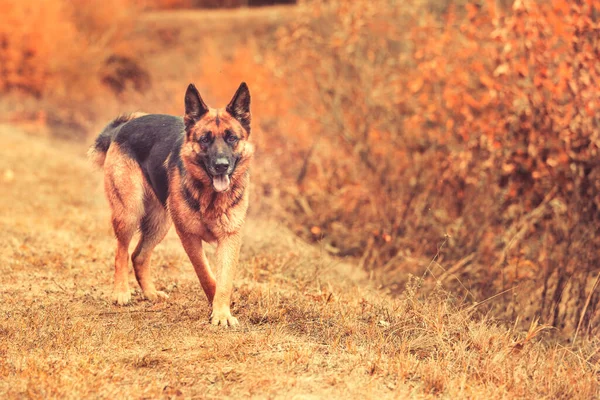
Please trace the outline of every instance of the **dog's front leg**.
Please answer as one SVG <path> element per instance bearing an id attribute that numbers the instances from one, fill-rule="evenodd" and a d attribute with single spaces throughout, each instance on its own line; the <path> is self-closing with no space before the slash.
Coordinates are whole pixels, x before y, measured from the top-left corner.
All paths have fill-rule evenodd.
<path id="1" fill-rule="evenodd" d="M 202 240 L 200 236 L 190 234 L 177 230 L 185 250 L 191 262 L 200 281 L 202 287 L 208 299 L 209 303 L 212 303 L 215 293 L 216 282 L 203 249 Z"/>
<path id="2" fill-rule="evenodd" d="M 241 235 L 238 233 L 227 236 L 218 240 L 216 252 L 217 278 L 216 292 L 213 301 L 213 307 L 211 317 L 211 323 L 214 325 L 233 326 L 238 324 L 238 319 L 231 315 L 230 305 L 233 283 L 233 278 L 237 264 L 241 243 Z"/>

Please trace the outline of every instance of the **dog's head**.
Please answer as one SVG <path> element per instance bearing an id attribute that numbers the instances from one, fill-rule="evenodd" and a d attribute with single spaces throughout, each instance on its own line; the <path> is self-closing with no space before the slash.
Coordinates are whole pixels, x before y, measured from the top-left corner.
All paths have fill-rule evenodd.
<path id="1" fill-rule="evenodd" d="M 184 119 L 186 136 L 182 151 L 182 155 L 190 165 L 195 178 L 211 184 L 215 192 L 225 192 L 230 188 L 231 184 L 247 170 L 247 164 L 253 153 L 253 147 L 248 141 L 251 129 L 250 94 L 246 83 L 241 83 L 229 104 L 223 109 L 212 109 L 205 104 L 194 84 L 189 84 L 185 97 L 185 114 Z"/>

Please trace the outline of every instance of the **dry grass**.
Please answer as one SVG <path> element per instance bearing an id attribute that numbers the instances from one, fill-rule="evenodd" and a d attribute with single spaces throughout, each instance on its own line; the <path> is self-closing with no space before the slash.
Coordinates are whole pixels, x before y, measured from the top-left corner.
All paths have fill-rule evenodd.
<path id="1" fill-rule="evenodd" d="M 385 125 L 375 127 L 364 141 L 375 144 L 373 156 L 387 155 L 404 171 L 388 191 L 356 158 L 364 155 L 339 156 L 348 149 L 332 139 L 343 133 L 369 133 L 353 122 L 385 123 L 394 128 L 408 116 L 430 114 L 389 104 L 389 90 L 402 92 L 401 102 L 430 105 L 429 99 L 392 82 L 380 68 L 399 69 L 384 62 L 397 47 L 376 54 L 376 64 L 366 62 L 358 52 L 327 36 L 361 32 L 340 39 L 374 38 L 363 33 L 366 26 L 379 38 L 390 38 L 385 29 L 410 33 L 402 24 L 380 24 L 380 19 L 400 20 L 406 10 L 419 16 L 419 5 L 445 2 L 417 2 L 398 8 L 391 1 L 370 2 L 368 8 L 334 1 L 344 10 L 320 14 L 320 1 L 312 8 L 277 8 L 256 10 L 132 13 L 139 1 L 110 1 L 107 7 L 92 7 L 99 2 L 80 2 L 79 13 L 64 13 L 69 1 L 44 0 L 45 23 L 66 34 L 49 36 L 37 13 L 27 19 L 31 0 L 13 9 L 23 21 L 14 32 L 0 29 L 0 35 L 12 39 L 0 57 L 13 63 L 0 65 L 0 120 L 32 119 L 26 133 L 11 125 L 0 126 L 0 312 L 0 398 L 316 397 L 599 398 L 600 342 L 590 334 L 584 316 L 596 309 L 593 282 L 582 288 L 579 304 L 564 295 L 575 280 L 568 278 L 546 303 L 547 310 L 573 314 L 582 326 L 576 346 L 554 341 L 557 330 L 527 318 L 539 313 L 541 293 L 523 285 L 513 297 L 510 292 L 475 305 L 462 291 L 495 293 L 517 279 L 541 277 L 522 243 L 505 247 L 499 270 L 480 260 L 493 258 L 504 237 L 525 239 L 554 251 L 543 259 L 564 266 L 555 253 L 568 260 L 571 254 L 596 254 L 588 242 L 579 240 L 580 230 L 570 232 L 568 252 L 529 232 L 562 206 L 554 199 L 525 214 L 499 210 L 482 192 L 471 193 L 463 209 L 475 211 L 453 220 L 452 209 L 459 203 L 451 186 L 438 187 L 441 175 L 454 177 L 447 152 L 458 149 L 436 146 L 438 132 L 429 125 L 391 142 Z M 151 304 L 136 293 L 132 307 L 119 308 L 109 303 L 114 245 L 99 174 L 83 159 L 86 145 L 41 138 L 50 126 L 55 136 L 89 137 L 118 112 L 137 111 L 181 114 L 182 92 L 188 82 L 196 82 L 210 105 L 224 104 L 242 79 L 252 87 L 254 120 L 253 138 L 257 145 L 253 199 L 234 296 L 234 310 L 242 323 L 241 329 L 222 331 L 207 324 L 209 309 L 190 264 L 173 231 L 157 249 L 153 262 L 159 286 L 171 294 L 168 303 Z M 148 73 L 149 86 L 140 92 L 135 87 L 135 77 L 106 68 L 106 58 L 127 55 Z M 445 32 L 449 45 L 416 29 L 415 40 L 426 37 L 434 57 L 461 50 L 452 28 Z M 338 103 L 326 103 L 330 94 L 367 98 L 378 114 L 350 107 L 352 115 L 344 115 Z M 338 67 L 347 74 L 324 74 L 322 91 L 312 90 L 308 77 Z M 101 82 L 107 72 L 122 80 L 124 90 L 115 95 Z M 316 53 L 320 67 L 296 68 L 303 52 Z M 411 68 L 403 79 L 413 82 L 437 69 Z M 367 271 L 400 295 L 393 298 L 367 278 Z M 499 223 L 491 231 L 481 222 L 502 217 L 520 222 L 515 225 Z M 596 263 L 571 258 L 578 271 L 590 272 Z M 402 216 L 400 231 L 390 231 L 388 215 Z M 359 257 L 345 263 L 328 255 L 344 251 Z M 443 75 L 438 81 L 462 95 L 462 87 Z M 506 326 L 485 313 L 489 309 L 506 318 Z M 426 280 L 413 278 L 403 287 L 410 271 L 420 276 L 427 268 Z M 13 100 L 22 89 L 36 96 Z M 316 242 L 312 246 L 297 238 L 298 233 Z M 435 259 L 431 260 L 442 240 L 448 241 Z M 368 51 L 371 39 L 355 43 Z M 318 40 L 299 40 L 307 34 L 317 35 Z M 501 272 L 502 282 L 488 278 Z M 548 268 L 543 279 L 555 279 Z M 346 69 L 349 58 L 358 68 Z M 317 24 L 322 31 L 304 28 Z M 486 235 L 473 234 L 472 226 Z"/>
<path id="2" fill-rule="evenodd" d="M 86 163 L 83 146 L 37 138 L 6 125 L 0 128 L 0 178 L 4 187 L 0 194 L 0 228 L 4 234 L 0 243 L 0 398 L 86 398 L 267 397 L 303 398 L 312 397 L 355 398 L 375 397 L 528 398 L 590 398 L 600 395 L 598 343 L 584 341 L 575 349 L 541 341 L 544 328 L 533 323 L 528 333 L 505 328 L 476 313 L 477 308 L 456 301 L 440 288 L 426 295 L 419 288 L 421 281 L 413 278 L 404 296 L 394 300 L 371 286 L 357 266 L 338 263 L 319 250 L 300 241 L 281 226 L 257 215 L 249 221 L 236 285 L 234 309 L 243 325 L 238 330 L 218 330 L 207 324 L 208 307 L 192 269 L 172 231 L 156 251 L 154 262 L 160 285 L 172 295 L 168 302 L 153 304 L 142 300 L 138 292 L 131 307 L 118 308 L 109 302 L 113 252 L 107 209 L 101 190 L 101 174 Z"/>

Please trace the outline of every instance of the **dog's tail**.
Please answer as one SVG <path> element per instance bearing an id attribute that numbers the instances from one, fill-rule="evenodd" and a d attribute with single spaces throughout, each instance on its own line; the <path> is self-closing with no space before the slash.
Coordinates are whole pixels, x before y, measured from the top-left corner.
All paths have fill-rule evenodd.
<path id="1" fill-rule="evenodd" d="M 92 162 L 100 167 L 103 167 L 108 150 L 114 138 L 122 126 L 126 123 L 136 118 L 138 118 L 147 114 L 139 112 L 134 112 L 136 113 L 122 114 L 113 120 L 104 128 L 88 151 L 88 157 Z"/>

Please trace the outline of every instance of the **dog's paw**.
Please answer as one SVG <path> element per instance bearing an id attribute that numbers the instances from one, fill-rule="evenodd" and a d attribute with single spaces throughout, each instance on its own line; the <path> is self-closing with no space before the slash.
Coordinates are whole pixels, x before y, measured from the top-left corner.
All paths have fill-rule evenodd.
<path id="1" fill-rule="evenodd" d="M 112 299 L 113 302 L 121 306 L 129 304 L 131 300 L 131 292 L 128 290 L 124 291 L 117 291 L 113 292 Z"/>
<path id="2" fill-rule="evenodd" d="M 230 310 L 217 311 L 213 310 L 210 319 L 212 325 L 216 326 L 220 325 L 224 327 L 230 326 L 232 327 L 237 325 L 240 323 L 236 317 L 232 316 Z"/>
<path id="3" fill-rule="evenodd" d="M 159 291 L 155 290 L 153 291 L 147 291 L 143 293 L 144 297 L 148 300 L 153 302 L 166 300 L 169 298 L 168 294 L 162 291 Z"/>

